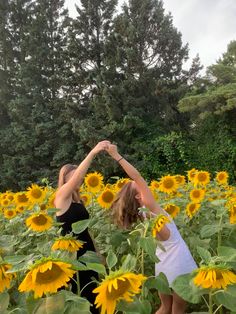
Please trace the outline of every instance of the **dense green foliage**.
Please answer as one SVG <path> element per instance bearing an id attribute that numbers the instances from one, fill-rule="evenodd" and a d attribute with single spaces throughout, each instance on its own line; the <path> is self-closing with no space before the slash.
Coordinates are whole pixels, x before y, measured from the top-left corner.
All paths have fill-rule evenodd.
<path id="1" fill-rule="evenodd" d="M 181 35 L 173 24 L 171 16 L 164 11 L 164 4 L 159 0 L 129 0 L 117 13 L 117 0 L 108 0 L 82 1 L 75 18 L 69 17 L 62 0 L 2 0 L 0 6 L 0 143 L 1 189 L 20 189 L 47 176 L 55 184 L 58 170 L 66 162 L 79 163 L 92 146 L 101 139 L 109 139 L 117 143 L 124 154 L 149 178 L 157 178 L 166 173 L 183 173 L 190 167 L 203 168 L 212 172 L 219 170 L 228 170 L 231 176 L 231 180 L 235 180 L 236 145 L 235 140 L 235 61 L 235 42 L 230 43 L 228 50 L 218 62 L 210 67 L 206 79 L 199 78 L 200 61 L 197 57 L 188 71 L 183 69 L 183 64 L 188 58 L 188 47 L 182 43 Z M 112 161 L 104 166 L 105 160 L 102 155 L 95 160 L 93 167 L 108 176 L 112 174 L 123 174 Z"/>

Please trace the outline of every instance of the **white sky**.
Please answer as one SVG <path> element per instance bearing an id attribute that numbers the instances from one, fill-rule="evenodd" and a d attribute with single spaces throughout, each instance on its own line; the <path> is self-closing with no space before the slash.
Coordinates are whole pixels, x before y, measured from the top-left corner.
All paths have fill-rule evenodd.
<path id="1" fill-rule="evenodd" d="M 182 34 L 183 43 L 189 43 L 189 54 L 190 60 L 187 64 L 191 63 L 191 59 L 198 53 L 200 57 L 201 62 L 205 67 L 215 63 L 218 58 L 221 57 L 224 52 L 226 52 L 228 43 L 232 40 L 236 40 L 236 0 L 163 0 L 165 11 L 170 12 L 173 17 L 173 24 Z M 79 4 L 79 0 L 65 0 L 65 5 L 69 10 L 69 15 L 76 16 L 76 11 L 74 8 L 74 3 Z M 119 0 L 121 5 L 125 0 Z"/>

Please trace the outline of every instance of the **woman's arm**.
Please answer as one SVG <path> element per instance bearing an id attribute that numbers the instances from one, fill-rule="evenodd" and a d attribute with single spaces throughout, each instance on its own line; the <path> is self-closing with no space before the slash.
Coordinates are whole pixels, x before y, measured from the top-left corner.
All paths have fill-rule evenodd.
<path id="1" fill-rule="evenodd" d="M 59 203 L 63 203 L 70 199 L 72 195 L 72 193 L 82 185 L 84 177 L 85 176 L 90 165 L 93 159 L 96 155 L 98 153 L 103 150 L 105 150 L 110 142 L 105 140 L 100 142 L 94 147 L 80 164 L 75 170 L 71 178 L 61 187 L 59 189 L 56 194 L 55 203 L 56 206 L 59 200 Z"/>

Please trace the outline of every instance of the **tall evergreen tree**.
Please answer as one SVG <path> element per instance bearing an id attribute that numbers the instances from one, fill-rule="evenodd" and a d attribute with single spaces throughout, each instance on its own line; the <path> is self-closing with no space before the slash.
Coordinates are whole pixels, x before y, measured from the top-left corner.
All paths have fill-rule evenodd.
<path id="1" fill-rule="evenodd" d="M 62 74 L 65 64 L 63 57 L 65 46 L 65 27 L 64 22 L 66 17 L 66 13 L 63 8 L 64 1 L 58 1 L 54 0 L 48 1 L 40 0 L 36 1 L 28 0 L 9 0 L 9 17 L 7 22 L 8 30 L 10 34 L 14 65 L 14 74 L 12 71 L 11 87 L 14 95 L 7 105 L 7 109 L 10 120 L 8 127 L 2 133 L 3 139 L 2 146 L 4 150 L 2 170 L 6 186 L 10 185 L 15 188 L 24 187 L 32 181 L 37 181 L 46 176 L 51 175 L 50 164 L 59 149 L 60 139 L 56 136 L 58 129 L 58 124 L 62 123 L 58 117 L 58 112 L 62 112 L 60 95 L 63 78 Z"/>

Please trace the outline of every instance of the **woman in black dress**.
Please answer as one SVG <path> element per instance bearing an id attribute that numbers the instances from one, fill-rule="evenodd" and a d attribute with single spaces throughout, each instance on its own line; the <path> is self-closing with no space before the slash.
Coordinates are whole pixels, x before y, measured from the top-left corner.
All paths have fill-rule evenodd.
<path id="1" fill-rule="evenodd" d="M 80 200 L 79 189 L 83 182 L 83 180 L 92 161 L 96 154 L 107 148 L 110 142 L 108 141 L 101 141 L 95 146 L 81 163 L 79 166 L 68 164 L 62 167 L 59 173 L 58 188 L 54 202 L 55 206 L 58 210 L 56 214 L 57 221 L 63 223 L 62 228 L 62 234 L 64 235 L 72 232 L 72 224 L 81 220 L 88 219 L 89 215 L 86 209 Z M 92 290 L 97 287 L 95 283 L 90 283 L 94 277 L 98 279 L 97 273 L 93 271 L 78 271 L 81 291 L 81 296 L 87 298 L 89 302 L 94 305 L 90 309 L 93 314 L 100 312 L 94 306 L 95 296 L 92 292 Z M 78 240 L 85 242 L 82 248 L 77 253 L 77 257 L 82 256 L 87 251 L 95 251 L 95 247 L 87 229 L 76 236 Z M 72 292 L 77 293 L 77 286 L 73 279 L 71 280 L 72 288 Z"/>

